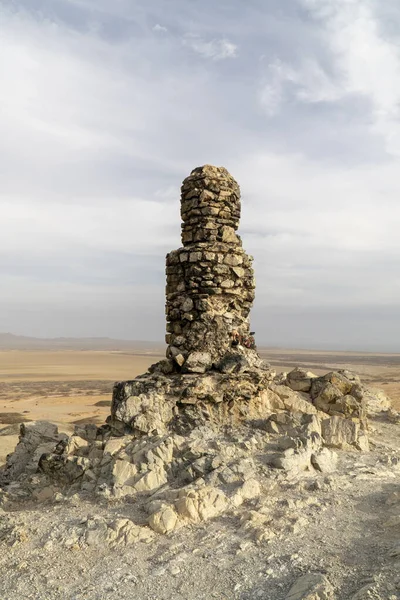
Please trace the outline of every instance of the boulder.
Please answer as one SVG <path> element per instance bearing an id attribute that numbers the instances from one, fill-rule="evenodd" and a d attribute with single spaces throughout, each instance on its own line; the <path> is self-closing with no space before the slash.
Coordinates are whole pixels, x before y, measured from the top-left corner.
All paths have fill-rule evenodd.
<path id="1" fill-rule="evenodd" d="M 320 451 L 311 455 L 311 463 L 316 470 L 325 473 L 329 473 L 335 471 L 337 467 L 338 457 L 337 453 L 332 451 L 327 448 L 322 448 Z"/>
<path id="2" fill-rule="evenodd" d="M 224 493 L 217 488 L 206 486 L 199 489 L 180 490 L 178 497 L 175 503 L 175 508 L 178 514 L 183 518 L 195 523 L 207 520 L 216 516 L 223 512 L 227 507 L 228 501 Z"/>
<path id="3" fill-rule="evenodd" d="M 380 413 L 389 411 L 391 407 L 391 401 L 389 397 L 381 390 L 375 388 L 371 388 L 362 388 L 363 392 L 363 401 L 364 399 L 367 415 L 368 416 L 374 416 Z"/>
<path id="4" fill-rule="evenodd" d="M 297 367 L 295 369 L 288 373 L 286 380 L 286 384 L 293 390 L 295 391 L 310 392 L 312 379 L 318 377 L 310 371 L 305 371 L 307 370 Z"/>
<path id="5" fill-rule="evenodd" d="M 261 488 L 259 483 L 256 478 L 251 478 L 244 482 L 239 488 L 234 495 L 232 499 L 232 504 L 237 507 L 247 500 L 255 499 L 259 497 L 261 493 Z"/>
<path id="6" fill-rule="evenodd" d="M 281 402 L 283 408 L 291 412 L 295 412 L 309 414 L 317 414 L 318 410 L 312 403 L 308 395 L 304 393 L 294 391 L 286 385 L 275 385 L 273 382 L 269 387 L 272 392 L 277 395 Z"/>
<path id="7" fill-rule="evenodd" d="M 159 488 L 167 482 L 167 477 L 164 469 L 148 470 L 134 485 L 134 489 L 139 492 L 153 491 Z"/>
<path id="8" fill-rule="evenodd" d="M 310 573 L 300 577 L 291 588 L 285 600 L 334 600 L 334 590 L 326 576 L 321 573 Z"/>
<path id="9" fill-rule="evenodd" d="M 349 394 L 339 397 L 334 403 L 328 406 L 328 412 L 333 415 L 336 413 L 343 416 L 348 417 L 359 417 L 362 411 L 361 401 L 357 399 L 353 396 Z"/>
<path id="10" fill-rule="evenodd" d="M 367 437 L 360 429 L 359 423 L 352 420 L 337 416 L 333 416 L 322 421 L 322 436 L 326 445 L 332 447 L 344 449 L 347 449 L 351 446 L 359 447 L 359 449 L 368 450 L 368 442 Z"/>
<path id="11" fill-rule="evenodd" d="M 336 415 L 341 414 L 347 417 L 365 418 L 365 391 L 362 387 L 358 376 L 346 370 L 331 372 L 322 377 L 318 377 L 312 380 L 310 394 L 317 408 L 322 411 L 332 415 Z"/>
<path id="12" fill-rule="evenodd" d="M 267 458 L 267 463 L 271 465 L 272 467 L 284 470 L 290 472 L 299 472 L 309 470 L 311 466 L 311 450 L 307 449 L 302 449 L 298 450 L 294 448 L 288 448 L 281 453 L 273 455 Z"/>
<path id="13" fill-rule="evenodd" d="M 116 460 L 113 466 L 112 471 L 112 481 L 115 486 L 128 486 L 133 485 L 137 477 L 138 470 L 136 466 L 126 460 Z"/>
<path id="14" fill-rule="evenodd" d="M 149 526 L 156 532 L 161 534 L 165 534 L 171 532 L 176 528 L 178 521 L 178 515 L 175 510 L 173 506 L 169 505 L 163 505 L 158 511 L 149 516 Z"/>
<path id="15" fill-rule="evenodd" d="M 58 433 L 58 428 L 55 424 L 45 421 L 35 421 L 21 424 L 20 429 L 19 441 L 14 452 L 7 457 L 6 466 L 4 477 L 7 480 L 13 480 L 23 473 L 26 475 L 35 473 L 38 467 L 40 457 L 44 454 L 53 452 L 59 442 L 66 441 L 67 435 Z"/>
<path id="16" fill-rule="evenodd" d="M 212 367 L 212 359 L 210 353 L 206 352 L 191 352 L 187 358 L 184 364 L 183 371 L 189 373 L 204 373 Z"/>
<path id="17" fill-rule="evenodd" d="M 348 371 L 342 370 L 344 371 L 336 371 L 330 372 L 321 377 L 317 377 L 312 380 L 310 393 L 313 400 L 315 400 L 320 394 L 327 384 L 333 385 L 339 392 L 339 396 L 345 395 L 350 393 L 353 386 L 360 381 L 358 377 Z"/>
<path id="18" fill-rule="evenodd" d="M 111 408 L 111 417 L 110 422 L 111 426 L 119 430 L 118 424 L 122 423 L 131 429 L 139 432 L 148 434 L 157 433 L 161 434 L 165 433 L 167 429 L 167 425 L 172 418 L 174 405 L 166 400 L 166 393 L 169 389 L 169 383 L 164 376 L 149 375 L 132 381 L 123 382 L 115 384 L 113 391 L 113 398 Z M 164 389 L 160 388 L 164 383 Z"/>
<path id="19" fill-rule="evenodd" d="M 234 373 L 238 373 L 246 371 L 249 367 L 249 364 L 247 360 L 243 355 L 236 353 L 227 353 L 218 364 L 217 367 L 220 372 L 225 374 Z"/>
<path id="20" fill-rule="evenodd" d="M 327 413 L 331 410 L 331 405 L 335 404 L 343 395 L 341 390 L 336 386 L 330 382 L 326 382 L 318 395 L 314 399 L 314 405 L 320 410 Z"/>

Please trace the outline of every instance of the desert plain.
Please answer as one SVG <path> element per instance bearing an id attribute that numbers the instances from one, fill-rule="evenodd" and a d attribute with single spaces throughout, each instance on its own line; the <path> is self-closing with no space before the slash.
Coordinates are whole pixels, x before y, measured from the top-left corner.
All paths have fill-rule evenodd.
<path id="1" fill-rule="evenodd" d="M 141 347 L 121 350 L 17 350 L 0 350 L 0 465 L 4 464 L 6 455 L 13 450 L 17 442 L 20 423 L 35 420 L 48 420 L 58 424 L 61 431 L 72 432 L 75 424 L 91 423 L 102 424 L 110 412 L 111 395 L 114 382 L 131 379 L 146 371 L 151 364 L 163 358 L 162 345 L 146 351 Z M 358 373 L 365 384 L 383 390 L 392 400 L 393 408 L 400 410 L 400 354 L 382 354 L 350 352 L 321 351 L 261 348 L 260 353 L 278 372 L 289 371 L 297 366 L 309 369 L 318 375 L 334 369 L 347 369 Z"/>

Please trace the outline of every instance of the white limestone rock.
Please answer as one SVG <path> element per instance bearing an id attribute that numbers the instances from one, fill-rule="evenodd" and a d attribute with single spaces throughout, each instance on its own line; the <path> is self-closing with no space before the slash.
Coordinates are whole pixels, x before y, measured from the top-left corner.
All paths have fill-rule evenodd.
<path id="1" fill-rule="evenodd" d="M 150 542 L 154 538 L 154 534 L 149 528 L 136 525 L 130 519 L 124 518 L 119 518 L 109 521 L 99 516 L 93 516 L 86 519 L 80 527 L 67 533 L 69 534 L 60 540 L 68 546 L 69 539 L 76 540 L 75 544 L 79 545 L 84 544 L 88 546 L 100 546 L 107 544 L 112 548 L 120 546 L 128 546 L 140 542 Z"/>
<path id="2" fill-rule="evenodd" d="M 188 373 L 197 373 L 201 374 L 204 373 L 212 367 L 212 361 L 211 354 L 207 352 L 198 352 L 196 351 L 189 354 L 184 364 L 184 371 Z"/>
<path id="3" fill-rule="evenodd" d="M 21 424 L 20 431 L 19 441 L 14 452 L 7 457 L 6 470 L 4 475 L 6 480 L 14 480 L 23 473 L 26 475 L 33 473 L 37 470 L 40 457 L 44 454 L 52 452 L 60 441 L 68 439 L 66 434 L 59 434 L 58 428 L 55 424 L 45 421 L 35 421 Z"/>
<path id="4" fill-rule="evenodd" d="M 389 411 L 391 407 L 391 401 L 389 397 L 381 390 L 374 388 L 368 388 L 363 388 L 363 397 L 365 401 L 367 413 L 367 416 L 374 416 L 380 413 Z"/>
<path id="5" fill-rule="evenodd" d="M 307 414 L 318 414 L 319 410 L 312 403 L 309 396 L 302 392 L 296 392 L 286 385 L 280 385 L 270 384 L 270 390 L 280 399 L 284 409 L 293 412 L 299 412 Z"/>
<path id="6" fill-rule="evenodd" d="M 322 436 L 326 445 L 330 447 L 345 449 L 349 449 L 350 446 L 357 447 L 365 451 L 368 451 L 368 439 L 364 432 L 360 431 L 360 427 L 359 423 L 352 420 L 337 416 L 333 416 L 322 421 Z"/>
<path id="7" fill-rule="evenodd" d="M 327 448 L 322 448 L 320 451 L 311 455 L 311 463 L 316 470 L 325 473 L 329 473 L 335 471 L 337 468 L 338 457 L 337 453 Z"/>
<path id="8" fill-rule="evenodd" d="M 177 527 L 178 523 L 178 515 L 173 506 L 163 504 L 159 510 L 150 515 L 149 520 L 149 525 L 151 529 L 158 533 L 162 534 L 166 534 L 171 532 Z"/>
<path id="9" fill-rule="evenodd" d="M 313 372 L 297 367 L 287 374 L 286 383 L 293 391 L 309 392 L 311 388 L 312 379 L 317 377 Z"/>
<path id="10" fill-rule="evenodd" d="M 334 600 L 334 590 L 326 576 L 321 573 L 310 573 L 299 578 L 291 588 L 285 600 Z"/>
<path id="11" fill-rule="evenodd" d="M 179 491 L 178 497 L 175 503 L 175 508 L 179 516 L 189 521 L 196 523 L 210 519 L 222 513 L 228 507 L 228 500 L 223 492 L 217 488 L 205 486 L 199 489 L 183 489 Z"/>

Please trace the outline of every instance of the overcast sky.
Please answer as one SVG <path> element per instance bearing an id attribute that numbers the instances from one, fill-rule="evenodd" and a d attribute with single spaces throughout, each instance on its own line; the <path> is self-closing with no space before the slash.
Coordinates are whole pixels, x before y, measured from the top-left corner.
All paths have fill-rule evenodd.
<path id="1" fill-rule="evenodd" d="M 400 2 L 394 0 L 156 0 L 2 0 L 0 8 L 0 331 L 37 336 L 107 336 L 133 339 L 162 340 L 164 335 L 164 254 L 180 245 L 179 190 L 182 179 L 195 167 L 207 163 L 225 166 L 239 182 L 242 192 L 242 218 L 240 231 L 245 249 L 254 256 L 257 287 L 252 322 L 259 343 L 279 346 L 400 351 Z"/>

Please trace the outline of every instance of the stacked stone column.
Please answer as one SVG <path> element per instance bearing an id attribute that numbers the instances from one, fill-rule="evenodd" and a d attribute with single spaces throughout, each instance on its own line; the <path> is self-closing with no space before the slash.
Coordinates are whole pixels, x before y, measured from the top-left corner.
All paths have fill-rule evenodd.
<path id="1" fill-rule="evenodd" d="M 167 255 L 167 277 L 166 300 L 168 358 L 173 358 L 178 366 L 189 371 L 194 359 L 193 354 L 204 363 L 205 370 L 210 369 L 228 353 L 239 346 L 245 348 L 254 345 L 249 330 L 249 314 L 254 298 L 255 285 L 252 267 L 252 257 L 248 256 L 243 249 L 240 237 L 236 233 L 240 217 L 240 190 L 237 183 L 225 168 L 206 165 L 195 169 L 184 181 L 181 190 L 182 239 L 183 247 Z"/>

